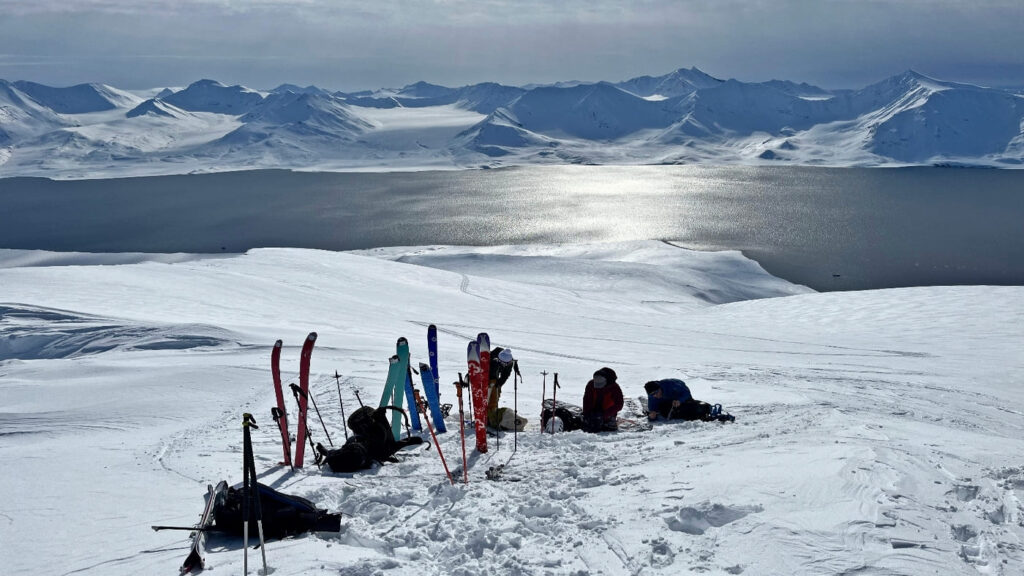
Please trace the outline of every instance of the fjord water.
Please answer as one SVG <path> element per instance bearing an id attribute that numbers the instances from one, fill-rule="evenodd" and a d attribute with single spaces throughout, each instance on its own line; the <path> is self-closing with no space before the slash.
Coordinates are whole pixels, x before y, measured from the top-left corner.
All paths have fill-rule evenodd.
<path id="1" fill-rule="evenodd" d="M 681 246 L 708 250 L 739 249 L 773 274 L 819 290 L 859 289 L 942 284 L 1024 284 L 1024 171 L 939 168 L 864 169 L 858 168 L 649 166 L 639 167 L 558 166 L 486 170 L 380 173 L 310 173 L 269 170 L 196 175 L 69 181 L 24 178 L 0 179 L 0 248 L 101 252 L 239 252 L 256 247 L 300 247 L 343 250 L 394 245 L 556 243 L 649 239 L 669 240 Z"/>

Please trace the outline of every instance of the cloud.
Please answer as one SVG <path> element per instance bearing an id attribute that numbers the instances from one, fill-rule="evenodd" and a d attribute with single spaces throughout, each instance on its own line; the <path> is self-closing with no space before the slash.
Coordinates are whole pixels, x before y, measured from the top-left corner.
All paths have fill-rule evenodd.
<path id="1" fill-rule="evenodd" d="M 438 0 L 350 1 L 184 0 L 162 3 L 115 0 L 0 0 L 0 51 L 27 60 L 63 61 L 70 81 L 109 81 L 115 76 L 150 84 L 161 74 L 192 76 L 162 80 L 178 84 L 217 72 L 222 80 L 264 87 L 287 81 L 345 89 L 397 86 L 420 79 L 454 86 L 488 80 L 514 84 L 572 79 L 619 80 L 642 74 L 662 74 L 679 67 L 698 66 L 715 75 L 751 80 L 782 78 L 836 86 L 859 86 L 911 67 L 943 78 L 944 71 L 969 72 L 974 64 L 990 79 L 1005 73 L 1004 83 L 1024 83 L 1019 75 L 1024 59 L 1017 36 L 1024 25 L 1024 2 L 1012 1 L 963 2 L 947 0 L 765 1 L 715 0 L 569 0 L 561 1 Z M 57 65 L 38 69 L 11 67 L 0 61 L 0 77 L 29 73 L 53 81 Z M 82 78 L 81 73 L 105 70 L 107 78 Z M 153 56 L 164 56 L 167 62 L 154 64 Z M 149 59 L 131 58 L 130 54 L 147 54 Z M 954 80 L 981 80 L 976 78 L 949 77 Z"/>

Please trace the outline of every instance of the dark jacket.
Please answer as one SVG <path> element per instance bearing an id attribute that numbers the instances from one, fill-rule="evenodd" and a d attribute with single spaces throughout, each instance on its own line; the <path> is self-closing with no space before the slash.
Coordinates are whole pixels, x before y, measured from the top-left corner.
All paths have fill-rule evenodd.
<path id="1" fill-rule="evenodd" d="M 682 380 L 676 379 L 665 379 L 658 381 L 661 391 L 661 398 L 656 398 L 652 395 L 648 395 L 648 410 L 658 412 L 663 415 L 668 414 L 671 408 L 673 401 L 677 400 L 681 403 L 686 403 L 693 399 L 692 395 L 687 385 Z"/>
<path id="2" fill-rule="evenodd" d="M 614 420 L 623 406 L 624 402 L 621 389 L 617 383 L 615 372 L 609 368 L 603 368 L 595 373 L 595 377 L 602 374 L 605 378 L 606 384 L 601 387 L 596 386 L 593 379 L 588 382 L 583 399 L 583 412 L 584 418 L 598 415 L 604 420 Z"/>
<path id="3" fill-rule="evenodd" d="M 497 360 L 498 356 L 504 349 L 501 347 L 496 347 L 490 352 L 489 375 L 489 382 L 502 387 L 513 373 L 513 365 L 504 366 Z"/>

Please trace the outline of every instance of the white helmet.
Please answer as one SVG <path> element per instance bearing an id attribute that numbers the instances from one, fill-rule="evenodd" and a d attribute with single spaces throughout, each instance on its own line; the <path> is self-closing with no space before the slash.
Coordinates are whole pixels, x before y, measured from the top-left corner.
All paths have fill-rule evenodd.
<path id="1" fill-rule="evenodd" d="M 559 432 L 559 433 L 564 431 L 564 424 L 559 417 L 555 416 L 547 421 L 544 431 L 550 433 L 555 432 Z"/>

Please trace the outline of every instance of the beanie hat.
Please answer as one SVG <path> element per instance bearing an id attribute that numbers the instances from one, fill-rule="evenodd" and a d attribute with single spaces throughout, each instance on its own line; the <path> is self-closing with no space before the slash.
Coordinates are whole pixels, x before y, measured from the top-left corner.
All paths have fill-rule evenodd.
<path id="1" fill-rule="evenodd" d="M 594 386 L 597 388 L 601 388 L 608 383 L 616 383 L 617 377 L 616 373 L 611 368 L 603 367 L 594 373 Z"/>
<path id="2" fill-rule="evenodd" d="M 504 365 L 508 365 L 514 362 L 514 357 L 509 349 L 505 348 L 499 353 L 497 358 L 500 363 Z"/>
<path id="3" fill-rule="evenodd" d="M 645 391 L 649 394 L 653 394 L 661 389 L 660 384 L 656 381 L 649 381 L 644 385 Z"/>

